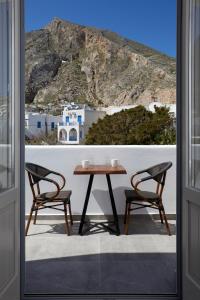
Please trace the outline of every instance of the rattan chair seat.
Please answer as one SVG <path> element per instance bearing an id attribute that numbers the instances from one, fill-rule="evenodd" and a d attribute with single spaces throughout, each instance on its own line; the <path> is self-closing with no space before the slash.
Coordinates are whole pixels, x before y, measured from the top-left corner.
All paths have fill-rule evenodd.
<path id="1" fill-rule="evenodd" d="M 139 201 L 145 201 L 144 198 L 149 200 L 147 201 L 150 202 L 157 202 L 155 201 L 159 200 L 159 195 L 153 192 L 145 191 L 137 191 L 137 192 L 133 190 L 125 190 L 126 201 L 128 202 Z M 141 197 L 139 196 L 140 194 L 141 196 Z"/>
<path id="2" fill-rule="evenodd" d="M 65 190 L 67 191 L 60 191 L 57 197 L 52 200 L 51 198 L 55 195 L 55 192 L 48 192 L 37 195 L 36 199 L 42 201 L 56 202 L 59 201 L 59 202 L 61 201 L 67 203 L 71 202 L 70 201 L 70 197 L 72 193 L 72 191 L 68 190 L 69 191 Z"/>

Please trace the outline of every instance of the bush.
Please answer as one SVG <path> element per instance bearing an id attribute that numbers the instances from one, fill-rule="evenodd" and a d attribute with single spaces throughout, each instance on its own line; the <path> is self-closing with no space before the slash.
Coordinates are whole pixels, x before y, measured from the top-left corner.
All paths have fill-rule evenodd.
<path id="1" fill-rule="evenodd" d="M 45 135 L 45 134 L 38 137 L 37 137 L 30 139 L 25 139 L 25 144 L 30 145 L 54 145 L 58 144 L 57 137 L 57 129 L 54 130 L 50 133 L 47 135 Z"/>
<path id="2" fill-rule="evenodd" d="M 85 140 L 85 144 L 92 145 L 139 145 L 162 144 L 176 144 L 176 138 L 175 129 L 172 125 L 173 121 L 169 113 L 169 109 L 165 107 L 155 107 L 155 113 L 148 111 L 145 107 L 140 105 L 134 108 L 122 111 L 109 116 L 108 115 L 102 119 L 99 119 L 97 123 L 94 123 L 87 133 Z"/>

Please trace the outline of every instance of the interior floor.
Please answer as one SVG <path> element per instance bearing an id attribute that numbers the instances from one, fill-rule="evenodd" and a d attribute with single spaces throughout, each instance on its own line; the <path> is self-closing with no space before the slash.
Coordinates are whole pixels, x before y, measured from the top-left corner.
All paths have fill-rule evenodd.
<path id="1" fill-rule="evenodd" d="M 71 236 L 67 236 L 64 231 L 64 222 L 61 220 L 38 220 L 36 226 L 31 223 L 29 234 L 26 238 L 26 293 L 65 294 L 82 294 L 109 293 L 116 294 L 120 293 L 129 294 L 171 294 L 176 293 L 176 235 L 175 220 L 169 220 L 172 236 L 167 236 L 165 225 L 160 223 L 159 219 L 155 218 L 151 215 L 135 215 L 131 217 L 129 229 L 129 235 L 122 234 L 117 236 L 101 230 L 94 229 L 94 231 L 83 236 L 78 236 L 78 230 L 79 222 L 74 222 Z M 120 217 L 120 227 L 122 233 L 123 231 L 123 219 Z"/>

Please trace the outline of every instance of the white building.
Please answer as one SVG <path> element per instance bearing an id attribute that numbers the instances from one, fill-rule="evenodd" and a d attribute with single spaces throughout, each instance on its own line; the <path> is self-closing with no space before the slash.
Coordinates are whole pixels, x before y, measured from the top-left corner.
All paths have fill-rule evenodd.
<path id="1" fill-rule="evenodd" d="M 98 121 L 99 118 L 103 118 L 106 114 L 106 112 L 105 111 L 95 110 L 85 105 L 77 105 L 73 103 L 72 104 L 65 106 L 63 112 L 62 118 L 62 122 L 59 123 L 58 128 L 58 141 L 64 144 L 80 144 L 81 142 L 84 138 L 92 124 Z"/>
<path id="2" fill-rule="evenodd" d="M 176 104 L 166 104 L 159 102 L 151 102 L 147 107 L 146 106 L 147 110 L 149 110 L 153 112 L 155 112 L 155 106 L 158 107 L 165 107 L 169 109 L 169 112 L 175 119 L 176 115 Z"/>
<path id="3" fill-rule="evenodd" d="M 43 113 L 26 112 L 25 115 L 25 131 L 26 135 L 30 138 L 38 137 L 44 135 L 44 134 L 48 134 L 52 131 L 57 128 L 58 123 L 62 120 L 62 117 L 60 116 L 55 116 Z"/>
<path id="4" fill-rule="evenodd" d="M 130 108 L 134 108 L 138 105 L 125 105 L 121 106 L 109 106 L 105 108 L 102 109 L 106 112 L 107 115 L 114 115 L 112 114 L 117 113 L 123 110 L 132 109 Z"/>
<path id="5" fill-rule="evenodd" d="M 52 115 L 48 114 L 46 116 L 47 131 L 48 133 L 54 130 L 55 128 L 57 131 L 58 124 L 62 121 L 62 117 L 61 115 L 57 116 Z"/>

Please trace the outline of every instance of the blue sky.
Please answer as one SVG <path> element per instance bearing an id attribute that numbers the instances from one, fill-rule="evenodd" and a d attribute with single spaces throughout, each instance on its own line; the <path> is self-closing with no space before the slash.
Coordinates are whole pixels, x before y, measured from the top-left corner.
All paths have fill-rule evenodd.
<path id="1" fill-rule="evenodd" d="M 94 26 L 98 28 L 107 29 L 116 32 L 125 37 L 139 42 L 158 50 L 171 56 L 176 56 L 176 0 L 25 0 L 25 21 L 26 31 L 29 31 L 41 28 L 51 21 L 53 17 L 59 17 L 66 20 L 83 25 Z"/>

